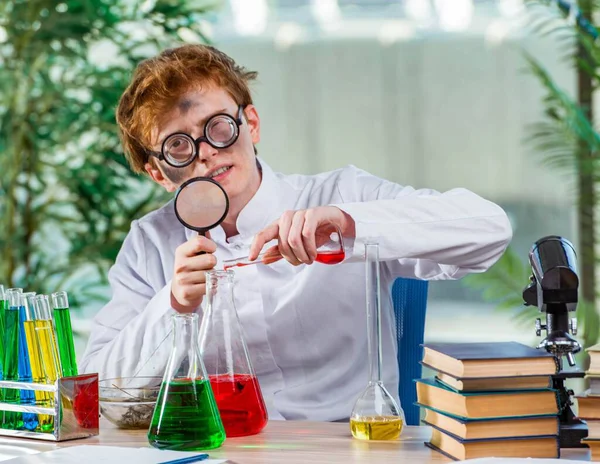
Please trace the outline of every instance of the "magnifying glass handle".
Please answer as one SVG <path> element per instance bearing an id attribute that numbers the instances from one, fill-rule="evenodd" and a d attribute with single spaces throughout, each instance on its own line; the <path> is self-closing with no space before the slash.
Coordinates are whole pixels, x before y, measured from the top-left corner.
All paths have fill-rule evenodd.
<path id="1" fill-rule="evenodd" d="M 201 251 L 196 254 L 196 256 L 202 255 L 207 253 L 205 251 Z M 206 237 L 206 233 L 204 232 L 198 232 L 198 235 L 201 236 Z"/>

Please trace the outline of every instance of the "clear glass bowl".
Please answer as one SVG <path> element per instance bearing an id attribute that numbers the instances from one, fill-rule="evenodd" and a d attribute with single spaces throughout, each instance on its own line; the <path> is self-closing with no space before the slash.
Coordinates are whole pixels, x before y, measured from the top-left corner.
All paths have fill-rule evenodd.
<path id="1" fill-rule="evenodd" d="M 162 381 L 162 377 L 123 377 L 121 378 L 106 379 L 99 381 L 99 402 L 101 415 L 120 428 L 127 429 L 145 429 L 149 428 Z"/>

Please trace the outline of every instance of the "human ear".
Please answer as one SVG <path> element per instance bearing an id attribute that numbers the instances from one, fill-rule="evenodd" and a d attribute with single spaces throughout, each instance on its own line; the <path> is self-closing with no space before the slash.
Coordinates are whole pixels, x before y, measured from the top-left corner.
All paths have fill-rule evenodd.
<path id="1" fill-rule="evenodd" d="M 174 183 L 169 180 L 159 168 L 158 166 L 154 165 L 154 163 L 149 162 L 144 165 L 145 172 L 146 171 L 153 181 L 162 186 L 166 191 L 171 193 L 175 191 L 177 187 Z"/>
<path id="2" fill-rule="evenodd" d="M 257 112 L 255 105 L 249 105 L 244 108 L 244 113 L 249 129 L 251 137 L 252 143 L 256 144 L 260 142 L 260 119 Z"/>

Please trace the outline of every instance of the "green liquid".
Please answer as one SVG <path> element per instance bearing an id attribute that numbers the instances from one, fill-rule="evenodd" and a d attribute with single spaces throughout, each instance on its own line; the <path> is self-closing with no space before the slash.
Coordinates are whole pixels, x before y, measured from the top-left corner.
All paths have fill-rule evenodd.
<path id="1" fill-rule="evenodd" d="M 156 448 L 174 450 L 205 450 L 219 447 L 225 439 L 225 433 L 210 384 L 207 380 L 186 380 L 163 382 L 148 434 L 149 443 Z"/>
<path id="2" fill-rule="evenodd" d="M 5 333 L 6 322 L 6 312 L 8 309 L 8 300 L 0 300 L 0 333 L 3 337 Z M 4 364 L 4 352 L 5 350 L 4 343 L 1 343 L 0 352 L 0 363 Z M 3 369 L 1 372 L 0 373 L 3 373 Z"/>
<path id="3" fill-rule="evenodd" d="M 77 376 L 78 374 L 71 324 L 70 314 L 68 308 L 54 308 L 54 316 L 58 347 L 62 369 L 62 376 L 65 377 Z"/>
<path id="4" fill-rule="evenodd" d="M 15 381 L 19 380 L 18 370 L 19 354 L 19 308 L 8 308 L 5 313 L 5 353 L 3 365 L 4 380 Z M 22 413 L 5 411 L 4 414 L 4 419 L 2 423 L 2 428 L 15 429 L 23 429 L 23 420 Z M 2 395 L 5 402 L 10 403 L 19 404 L 20 400 L 19 390 L 13 389 L 3 389 Z"/>

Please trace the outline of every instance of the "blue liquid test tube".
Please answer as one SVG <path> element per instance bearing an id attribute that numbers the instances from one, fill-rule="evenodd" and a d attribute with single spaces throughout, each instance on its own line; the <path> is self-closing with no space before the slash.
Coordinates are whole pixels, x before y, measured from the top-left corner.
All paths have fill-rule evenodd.
<path id="1" fill-rule="evenodd" d="M 25 331 L 26 311 L 25 305 L 27 296 L 30 295 L 34 296 L 35 292 L 29 292 L 20 296 L 19 315 L 19 322 L 18 351 L 19 355 L 18 366 L 18 377 L 20 382 L 32 382 L 32 374 L 30 360 L 30 356 L 27 344 Z M 23 413 L 23 426 L 26 430 L 35 431 L 38 425 L 38 418 L 36 414 L 30 413 Z M 20 404 L 35 406 L 36 401 L 34 391 L 30 390 L 20 390 Z"/>

